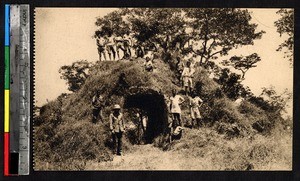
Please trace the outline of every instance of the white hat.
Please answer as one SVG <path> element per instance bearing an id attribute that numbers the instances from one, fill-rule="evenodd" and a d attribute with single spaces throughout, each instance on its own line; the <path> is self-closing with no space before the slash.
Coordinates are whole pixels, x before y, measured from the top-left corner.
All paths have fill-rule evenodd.
<path id="1" fill-rule="evenodd" d="M 121 109 L 120 105 L 116 104 L 113 106 L 113 109 Z"/>

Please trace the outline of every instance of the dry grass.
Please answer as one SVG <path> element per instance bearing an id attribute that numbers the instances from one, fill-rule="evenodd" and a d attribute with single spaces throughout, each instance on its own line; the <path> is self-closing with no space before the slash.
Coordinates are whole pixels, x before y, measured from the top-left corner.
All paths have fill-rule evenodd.
<path id="1" fill-rule="evenodd" d="M 154 72 L 145 72 L 143 68 L 143 61 L 139 59 L 132 62 L 105 62 L 97 64 L 91 69 L 91 75 L 80 90 L 62 99 L 62 104 L 57 100 L 49 103 L 43 107 L 40 116 L 36 118 L 34 151 L 35 170 L 100 170 L 104 169 L 165 170 L 290 170 L 292 159 L 292 143 L 291 134 L 282 125 L 279 120 L 273 131 L 263 135 L 252 129 L 252 124 L 259 120 L 268 121 L 267 113 L 247 101 L 239 107 L 234 102 L 223 96 L 214 97 L 220 86 L 208 77 L 206 70 L 199 67 L 194 79 L 199 95 L 204 99 L 205 105 L 210 111 L 202 110 L 206 126 L 198 130 L 186 128 L 183 139 L 168 144 L 163 136 L 158 136 L 153 145 L 132 145 L 125 135 L 124 142 L 124 149 L 125 155 L 123 159 L 113 156 L 110 146 L 110 136 L 107 119 L 102 123 L 95 124 L 91 123 L 91 98 L 96 90 L 102 91 L 107 101 L 103 116 L 107 118 L 113 104 L 118 103 L 123 104 L 126 91 L 121 94 L 114 93 L 120 73 L 125 73 L 127 82 L 130 87 L 146 87 L 170 97 L 172 89 L 181 90 L 174 74 L 166 64 L 156 59 Z M 187 101 L 183 106 L 183 117 L 185 121 L 190 120 Z M 127 122 L 131 121 L 129 116 L 126 116 Z M 58 116 L 60 110 L 62 117 Z"/>
<path id="2" fill-rule="evenodd" d="M 202 128 L 198 130 L 194 129 L 186 129 L 184 136 L 181 140 L 174 141 L 169 145 L 165 145 L 165 152 L 161 149 L 157 148 L 152 145 L 137 145 L 133 146 L 134 151 L 126 154 L 122 157 L 115 157 L 112 161 L 106 162 L 102 162 L 88 161 L 84 170 L 291 170 L 292 153 L 291 152 L 291 136 L 287 135 L 283 135 L 279 138 L 275 135 L 267 137 L 258 134 L 251 138 L 237 138 L 228 140 L 224 138 L 224 135 L 221 135 L 209 128 Z"/>

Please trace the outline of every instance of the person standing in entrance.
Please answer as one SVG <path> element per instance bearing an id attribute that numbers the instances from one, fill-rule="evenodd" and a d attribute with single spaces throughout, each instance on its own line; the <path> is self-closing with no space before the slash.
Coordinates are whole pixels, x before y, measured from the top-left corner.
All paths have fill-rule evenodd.
<path id="1" fill-rule="evenodd" d="M 116 104 L 115 106 L 114 104 L 113 110 L 109 117 L 110 127 L 110 129 L 112 133 L 113 144 L 114 150 L 117 143 L 117 150 L 116 150 L 117 155 L 122 155 L 122 138 L 123 134 L 125 131 L 125 127 L 123 118 L 123 114 L 121 113 L 121 109 L 120 105 Z"/>

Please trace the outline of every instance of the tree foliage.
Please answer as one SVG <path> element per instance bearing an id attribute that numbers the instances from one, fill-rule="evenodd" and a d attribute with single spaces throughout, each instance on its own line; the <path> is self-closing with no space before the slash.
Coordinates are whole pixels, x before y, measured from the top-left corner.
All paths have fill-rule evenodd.
<path id="1" fill-rule="evenodd" d="M 114 11 L 101 18 L 102 17 L 97 18 L 95 25 L 99 27 L 99 31 L 98 29 L 95 33 L 96 36 L 106 36 L 104 35 L 110 36 L 113 34 L 115 34 L 117 36 L 122 36 L 130 33 L 130 28 L 128 23 L 123 20 L 123 16 L 122 15 L 124 14 L 122 10 L 117 10 L 119 11 Z"/>
<path id="2" fill-rule="evenodd" d="M 225 68 L 221 70 L 220 76 L 218 82 L 221 86 L 222 91 L 226 94 L 228 98 L 233 99 L 233 100 L 238 98 L 243 92 L 245 90 L 243 86 L 240 82 L 240 75 L 230 72 L 231 71 L 227 68 Z"/>
<path id="3" fill-rule="evenodd" d="M 286 59 L 287 57 L 291 64 L 293 60 L 293 56 L 294 38 L 294 10 L 290 9 L 281 9 L 275 13 L 279 14 L 281 16 L 279 20 L 275 21 L 275 23 L 274 23 L 277 28 L 277 32 L 281 35 L 280 36 L 284 35 L 284 34 L 288 36 L 287 40 L 286 40 L 281 44 L 279 46 L 277 50 L 278 51 L 284 51 Z"/>
<path id="4" fill-rule="evenodd" d="M 207 63 L 211 60 L 217 59 L 218 56 L 227 55 L 229 51 L 240 46 L 247 45 L 252 45 L 255 39 L 260 39 L 264 31 L 256 31 L 258 24 L 250 23 L 251 17 L 251 13 L 246 10 L 231 8 L 186 8 L 182 9 L 176 8 L 131 8 L 133 9 L 124 8 L 113 12 L 101 18 L 98 18 L 96 22 L 98 29 L 94 34 L 109 35 L 122 35 L 131 33 L 138 43 L 146 47 L 159 45 L 165 52 L 172 53 L 176 53 L 176 44 L 180 45 L 181 52 L 185 44 L 191 39 L 199 42 L 196 46 L 196 51 L 189 50 L 196 54 L 201 55 L 200 64 Z"/>
<path id="5" fill-rule="evenodd" d="M 131 25 L 134 36 L 138 41 L 142 43 L 144 42 L 152 44 L 152 43 L 160 45 L 165 51 L 174 48 L 174 40 L 184 33 L 184 26 L 185 22 L 181 13 L 181 9 L 171 8 L 138 8 L 136 9 L 132 9 L 130 14 L 128 18 Z"/>
<path id="6" fill-rule="evenodd" d="M 72 65 L 66 65 L 62 66 L 59 70 L 59 72 L 61 75 L 61 79 L 63 79 L 67 81 L 69 91 L 75 92 L 80 89 L 81 86 L 85 81 L 89 74 L 88 73 L 90 66 L 91 68 L 91 63 L 90 63 L 86 60 L 81 60 L 79 61 L 73 62 Z"/>
<path id="7" fill-rule="evenodd" d="M 216 8 L 194 8 L 190 9 L 185 9 L 186 15 L 188 19 L 188 24 L 193 30 L 193 35 L 195 36 L 195 40 L 200 41 L 198 48 L 201 57 L 200 64 L 204 59 L 206 63 L 210 60 L 218 58 L 217 56 L 227 55 L 230 50 L 239 46 L 248 45 L 253 45 L 253 41 L 256 39 L 260 39 L 264 31 L 255 32 L 258 24 L 250 23 L 251 17 L 250 12 L 247 10 L 223 8 L 224 9 Z"/>
<path id="8" fill-rule="evenodd" d="M 240 78 L 244 79 L 246 73 L 249 69 L 257 66 L 256 63 L 260 61 L 261 61 L 261 59 L 256 52 L 252 54 L 247 56 L 234 56 L 229 59 L 230 60 L 225 60 L 223 61 L 223 65 L 235 67 L 234 68 L 241 71 L 242 73 L 242 77 Z"/>

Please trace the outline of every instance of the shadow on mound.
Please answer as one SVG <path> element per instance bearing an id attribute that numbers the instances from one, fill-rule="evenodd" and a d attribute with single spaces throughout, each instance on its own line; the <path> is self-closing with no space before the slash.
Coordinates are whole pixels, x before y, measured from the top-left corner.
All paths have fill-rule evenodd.
<path id="1" fill-rule="evenodd" d="M 144 137 L 146 143 L 152 143 L 154 138 L 160 134 L 164 132 L 165 128 L 167 127 L 168 119 L 168 111 L 167 106 L 164 99 L 164 95 L 152 89 L 148 89 L 138 88 L 136 89 L 132 89 L 129 94 L 125 97 L 124 106 L 124 108 L 128 109 L 135 108 L 142 110 L 146 113 L 148 117 L 147 128 Z"/>

